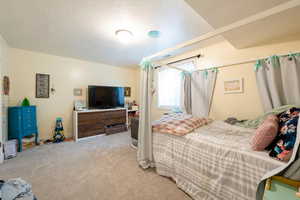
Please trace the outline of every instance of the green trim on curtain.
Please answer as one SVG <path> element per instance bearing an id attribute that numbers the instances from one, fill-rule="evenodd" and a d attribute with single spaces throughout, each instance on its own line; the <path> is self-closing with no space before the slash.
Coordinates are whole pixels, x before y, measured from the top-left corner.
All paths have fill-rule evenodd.
<path id="1" fill-rule="evenodd" d="M 280 56 L 274 55 L 269 57 L 265 59 L 261 59 L 257 60 L 255 64 L 254 65 L 254 70 L 256 71 L 263 66 L 263 62 L 269 62 L 271 63 L 273 67 L 280 67 L 280 63 L 279 58 L 288 56 L 289 58 L 300 57 L 300 53 L 288 53 L 290 54 Z"/>
<path id="2" fill-rule="evenodd" d="M 256 71 L 260 68 L 262 67 L 263 60 L 257 60 L 254 66 L 255 67 L 255 71 Z"/>
<path id="3" fill-rule="evenodd" d="M 180 73 L 182 80 L 185 76 L 186 75 L 191 75 L 191 72 L 185 71 L 184 71 L 180 72 Z"/>
<path id="4" fill-rule="evenodd" d="M 213 68 L 203 70 L 203 76 L 206 80 L 207 79 L 209 71 L 215 72 L 219 72 L 219 69 L 217 67 L 213 67 Z"/>
<path id="5" fill-rule="evenodd" d="M 203 72 L 203 76 L 206 80 L 208 75 L 208 70 L 206 68 Z"/>
<path id="6" fill-rule="evenodd" d="M 139 64 L 144 71 L 150 68 L 154 68 L 154 66 L 150 60 L 144 59 L 143 59 L 140 64 Z"/>
<path id="7" fill-rule="evenodd" d="M 219 72 L 219 69 L 216 67 L 215 67 L 211 69 L 213 73 L 214 72 Z"/>
<path id="8" fill-rule="evenodd" d="M 278 68 L 276 67 L 280 67 L 279 57 L 275 55 L 274 55 L 269 58 L 272 64 L 272 66 Z"/>

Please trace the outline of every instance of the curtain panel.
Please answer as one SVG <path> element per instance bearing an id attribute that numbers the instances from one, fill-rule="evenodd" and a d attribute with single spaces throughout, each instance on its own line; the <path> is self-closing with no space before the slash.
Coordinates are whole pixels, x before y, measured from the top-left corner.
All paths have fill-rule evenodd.
<path id="1" fill-rule="evenodd" d="M 183 104 L 183 108 L 187 114 L 192 114 L 192 104 L 191 87 L 191 73 L 187 72 L 184 72 L 182 73 L 183 77 L 183 84 L 182 82 L 183 88 L 183 93 L 182 98 Z"/>
<path id="2" fill-rule="evenodd" d="M 296 54 L 295 55 L 281 56 L 282 57 L 274 56 L 270 57 L 270 58 L 257 61 L 256 68 L 256 74 L 257 84 L 263 107 L 265 111 L 269 111 L 280 106 L 285 105 L 300 105 L 300 55 Z"/>
<path id="3" fill-rule="evenodd" d="M 273 56 L 267 59 L 258 60 L 255 66 L 257 83 L 258 88 L 261 98 L 263 106 L 265 111 L 269 111 L 275 108 L 279 107 L 283 105 L 300 105 L 300 54 L 293 54 L 291 55 L 283 56 L 279 57 L 277 56 Z M 300 123 L 298 123 L 297 132 L 297 137 L 294 148 L 293 154 L 291 158 L 288 163 L 266 174 L 262 179 L 258 187 L 256 199 L 261 200 L 263 199 L 264 189 L 267 179 L 271 177 L 276 175 L 280 175 L 294 180 L 300 180 L 299 172 L 300 172 L 299 166 L 300 160 L 299 162 L 300 153 L 299 149 L 300 139 Z"/>
<path id="4" fill-rule="evenodd" d="M 191 102 L 192 114 L 193 116 L 202 117 L 208 117 L 211 105 L 214 90 L 217 74 L 217 70 L 212 69 L 214 70 L 197 71 L 193 72 L 191 76 Z"/>
<path id="5" fill-rule="evenodd" d="M 141 64 L 142 70 L 141 68 L 140 93 L 140 107 L 139 124 L 138 139 L 138 143 L 137 160 L 140 166 L 145 169 L 154 166 L 153 158 L 152 143 L 152 137 L 151 114 L 151 109 L 153 89 L 153 65 L 148 61 L 143 61 Z"/>

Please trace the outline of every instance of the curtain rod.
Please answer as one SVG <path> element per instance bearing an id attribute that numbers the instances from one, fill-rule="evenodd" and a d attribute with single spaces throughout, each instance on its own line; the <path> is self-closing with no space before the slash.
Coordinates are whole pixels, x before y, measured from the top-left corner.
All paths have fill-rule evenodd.
<path id="1" fill-rule="evenodd" d="M 200 71 L 209 70 L 207 69 L 218 68 L 216 69 L 222 68 L 229 67 L 231 66 L 244 64 L 248 63 L 257 62 L 255 61 L 260 60 L 268 58 L 269 57 L 265 57 L 261 58 L 251 59 L 239 62 L 226 64 L 217 66 L 215 67 L 205 67 L 207 68 L 193 70 L 192 72 Z M 296 54 L 294 53 L 290 53 L 286 54 L 278 55 L 279 56 L 287 56 L 292 54 Z"/>
<path id="2" fill-rule="evenodd" d="M 166 65 L 170 65 L 180 62 L 194 58 L 197 58 L 195 57 L 199 58 L 201 55 L 202 54 L 197 54 L 199 55 L 196 55 L 189 57 L 178 60 L 164 64 Z M 156 66 L 155 69 L 162 67 L 162 65 L 158 65 L 160 66 Z M 172 66 L 172 68 L 177 68 L 173 66 Z"/>

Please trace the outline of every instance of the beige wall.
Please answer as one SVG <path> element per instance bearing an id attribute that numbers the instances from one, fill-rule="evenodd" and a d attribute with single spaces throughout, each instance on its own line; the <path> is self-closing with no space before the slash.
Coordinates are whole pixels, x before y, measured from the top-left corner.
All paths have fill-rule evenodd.
<path id="1" fill-rule="evenodd" d="M 263 113 L 262 107 L 257 88 L 255 74 L 253 68 L 255 62 L 239 65 L 233 65 L 225 68 L 221 68 L 217 78 L 216 86 L 211 109 L 210 117 L 217 119 L 224 119 L 228 117 L 233 116 L 241 118 L 254 118 Z M 178 56 L 173 59 L 166 60 L 165 62 L 169 62 L 175 60 L 199 54 L 204 55 L 199 61 L 198 68 L 211 67 L 227 64 L 241 62 L 246 60 L 259 59 L 257 58 L 267 57 L 276 54 L 287 54 L 291 52 L 300 52 L 300 41 L 294 41 L 285 43 L 241 49 L 236 49 L 227 42 L 222 42 L 200 49 L 183 54 Z M 244 78 L 244 93 L 240 94 L 224 94 L 223 89 L 223 79 Z M 157 109 L 156 102 L 154 102 L 153 118 L 156 119 L 166 110 Z"/>
<path id="2" fill-rule="evenodd" d="M 24 97 L 28 97 L 32 105 L 36 105 L 38 111 L 37 113 L 40 136 L 43 139 L 47 139 L 52 137 L 56 117 L 62 117 L 66 136 L 69 137 L 72 135 L 72 117 L 73 103 L 75 99 L 86 99 L 86 89 L 88 85 L 100 85 L 123 86 L 129 86 L 132 90 L 131 100 L 137 99 L 138 74 L 138 70 L 129 68 L 121 68 L 98 63 L 87 62 L 85 61 L 62 57 L 55 56 L 34 52 L 11 48 L 9 52 L 10 58 L 10 66 L 11 88 L 10 105 L 12 106 L 19 105 Z M 49 99 L 39 99 L 35 98 L 35 73 L 43 73 L 50 74 L 50 87 L 54 87 L 56 91 L 55 93 L 51 94 Z M 84 92 L 83 96 L 78 98 L 73 96 L 73 88 L 82 88 Z"/>
<path id="3" fill-rule="evenodd" d="M 0 91 L 1 95 L 0 102 L 0 140 L 1 144 L 6 140 L 7 130 L 7 112 L 8 100 L 8 96 L 4 96 L 3 91 L 2 82 L 4 74 L 5 75 L 7 75 L 8 69 L 8 46 L 6 42 L 0 34 L 0 84 L 1 82 Z M 3 145 L 1 145 L 0 149 L 0 163 L 4 162 L 3 161 L 2 148 Z"/>

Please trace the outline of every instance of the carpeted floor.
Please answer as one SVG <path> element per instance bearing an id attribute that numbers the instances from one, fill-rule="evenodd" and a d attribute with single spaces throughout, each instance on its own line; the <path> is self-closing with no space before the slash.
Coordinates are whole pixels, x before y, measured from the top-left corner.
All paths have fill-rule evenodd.
<path id="1" fill-rule="evenodd" d="M 0 179 L 6 179 L 20 177 L 32 184 L 34 192 L 39 200 L 141 200 L 191 200 L 188 196 L 176 187 L 175 183 L 168 179 L 158 175 L 152 170 L 145 171 L 138 167 L 136 160 L 136 151 L 130 147 L 130 140 L 129 133 L 125 132 L 108 136 L 102 136 L 78 142 L 67 142 L 59 144 L 54 144 L 44 145 L 30 149 L 18 154 L 18 156 L 0 165 Z"/>

